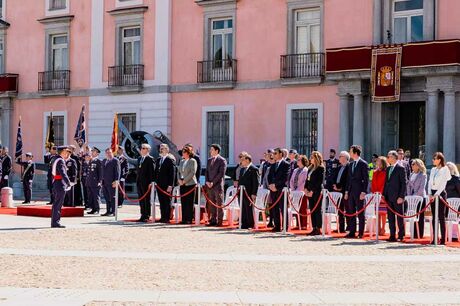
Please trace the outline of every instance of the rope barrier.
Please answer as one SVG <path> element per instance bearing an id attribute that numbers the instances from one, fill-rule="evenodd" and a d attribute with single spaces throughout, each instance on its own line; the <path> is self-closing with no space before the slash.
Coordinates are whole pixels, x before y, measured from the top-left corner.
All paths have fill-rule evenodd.
<path id="1" fill-rule="evenodd" d="M 207 202 L 211 204 L 213 206 L 220 209 L 223 209 L 231 205 L 236 198 L 237 198 L 239 189 L 240 188 L 236 189 L 236 191 L 234 197 L 225 205 L 224 206 L 218 205 L 209 199 L 209 198 L 206 193 L 204 188 L 202 188 L 202 192 Z"/>
<path id="2" fill-rule="evenodd" d="M 293 206 L 290 198 L 288 198 L 289 202 L 289 204 L 299 216 L 303 217 L 307 217 L 313 214 L 314 211 L 318 208 L 323 196 L 322 192 L 317 202 L 313 208 L 313 209 L 310 210 L 310 212 L 308 212 L 305 214 L 300 213 L 295 207 L 296 206 Z"/>
<path id="3" fill-rule="evenodd" d="M 121 187 L 122 186 L 118 185 L 121 192 L 124 198 L 125 199 L 129 201 L 137 203 L 141 201 L 147 197 L 147 196 L 151 190 L 151 186 L 153 186 L 150 184 L 147 191 L 146 192 L 143 196 L 138 199 L 130 199 L 125 192 Z"/>
<path id="4" fill-rule="evenodd" d="M 408 216 L 404 215 L 401 214 L 396 211 L 389 205 L 388 204 L 385 200 L 383 200 L 386 205 L 387 205 L 387 210 L 388 208 L 391 212 L 400 217 L 406 219 L 414 218 L 423 213 L 428 209 L 430 205 L 433 201 L 434 200 L 429 201 L 425 206 L 423 209 L 422 209 L 417 213 L 413 215 Z"/>
<path id="5" fill-rule="evenodd" d="M 162 189 L 157 185 L 156 186 L 157 190 L 164 194 L 165 195 L 176 199 L 185 197 L 186 196 L 190 194 L 195 191 L 196 187 L 183 194 L 177 196 L 169 193 L 166 191 Z"/>
<path id="6" fill-rule="evenodd" d="M 363 206 L 363 208 L 355 213 L 351 214 L 347 213 L 339 208 L 339 207 L 332 197 L 331 197 L 329 193 L 328 192 L 328 197 L 332 204 L 335 206 L 337 210 L 345 216 L 348 217 L 355 217 L 364 212 L 369 205 L 371 204 L 374 199 L 375 195 L 373 195 L 369 201 Z"/>
<path id="7" fill-rule="evenodd" d="M 277 200 L 270 206 L 266 208 L 261 208 L 257 206 L 256 206 L 255 202 L 253 202 L 249 195 L 248 195 L 246 190 L 244 190 L 246 196 L 252 206 L 257 209 L 261 211 L 268 211 L 272 209 L 278 204 L 282 197 L 284 192 L 281 192 L 281 193 Z"/>
<path id="8" fill-rule="evenodd" d="M 458 214 L 460 214 L 460 211 L 458 211 L 449 205 L 447 201 L 442 197 L 439 197 L 444 204 L 445 205 L 451 210 L 455 213 Z"/>

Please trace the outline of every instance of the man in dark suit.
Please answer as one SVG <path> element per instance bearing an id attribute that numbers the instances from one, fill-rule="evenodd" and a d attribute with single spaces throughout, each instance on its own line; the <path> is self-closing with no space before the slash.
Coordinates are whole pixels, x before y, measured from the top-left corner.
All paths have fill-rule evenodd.
<path id="1" fill-rule="evenodd" d="M 104 197 L 106 201 L 106 213 L 101 216 L 113 216 L 115 213 L 115 189 L 119 180 L 120 176 L 120 164 L 119 159 L 115 158 L 111 148 L 105 149 L 106 157 L 103 161 L 103 177 L 102 184 Z"/>
<path id="2" fill-rule="evenodd" d="M 362 150 L 361 146 L 357 145 L 353 145 L 350 149 L 349 153 L 354 162 L 350 163 L 348 171 L 348 180 L 346 189 L 344 199 L 348 201 L 347 206 L 347 213 L 353 214 L 362 209 L 364 205 L 365 196 L 367 192 L 369 179 L 369 172 L 368 163 L 360 157 Z M 350 217 L 347 222 L 350 231 L 346 238 L 355 238 L 356 228 L 356 217 Z M 364 211 L 358 215 L 359 223 L 359 231 L 358 238 L 362 238 L 364 234 L 365 220 Z"/>
<path id="3" fill-rule="evenodd" d="M 398 153 L 395 151 L 389 151 L 387 158 L 389 165 L 386 170 L 386 179 L 383 192 L 383 196 L 387 203 L 387 205 L 397 212 L 402 215 L 404 214 L 404 198 L 406 194 L 406 177 L 404 168 L 398 161 Z M 396 235 L 395 214 L 388 208 L 388 215 L 390 234 L 389 242 L 396 242 Z M 403 218 L 398 216 L 397 219 L 399 232 L 398 233 L 398 240 L 402 241 L 404 238 L 405 231 Z"/>
<path id="4" fill-rule="evenodd" d="M 278 200 L 283 190 L 283 188 L 287 186 L 287 180 L 289 173 L 289 163 L 283 159 L 281 148 L 276 148 L 274 151 L 274 156 L 275 162 L 270 168 L 268 176 L 268 181 L 270 193 L 271 198 L 273 203 Z M 273 218 L 274 225 L 273 232 L 281 232 L 281 223 L 280 216 L 284 211 L 284 200 L 282 197 L 278 202 L 270 211 L 270 218 Z M 283 218 L 287 217 L 283 215 Z"/>
<path id="5" fill-rule="evenodd" d="M 139 198 L 144 197 L 140 202 L 140 210 L 141 214 L 139 222 L 147 222 L 150 218 L 151 214 L 151 210 L 150 197 L 151 191 L 148 191 L 150 185 L 154 182 L 155 172 L 155 162 L 154 158 L 150 154 L 151 146 L 147 144 L 142 144 L 141 149 L 141 156 L 138 160 L 137 178 L 136 182 L 137 184 L 138 194 Z"/>
<path id="6" fill-rule="evenodd" d="M 117 157 L 120 163 L 120 179 L 119 184 L 121 189 L 125 190 L 125 182 L 128 175 L 129 169 L 128 161 L 125 155 L 124 154 L 124 149 L 121 145 L 120 147 L 119 145 L 117 153 Z M 124 201 L 124 197 L 123 195 L 119 195 L 118 200 L 118 207 L 122 207 Z"/>
<path id="7" fill-rule="evenodd" d="M 102 162 L 99 158 L 100 151 L 97 147 L 93 147 L 91 151 L 91 160 L 89 166 L 89 171 L 86 179 L 87 183 L 89 200 L 90 200 L 90 205 L 91 211 L 87 214 L 98 214 L 100 210 L 100 192 L 102 185 L 102 175 L 103 177 L 102 168 Z"/>
<path id="8" fill-rule="evenodd" d="M 332 191 L 342 193 L 343 196 L 346 190 L 348 179 L 349 166 L 349 162 L 350 156 L 348 152 L 342 151 L 339 155 L 339 163 L 338 170 L 335 175 L 332 182 Z M 344 234 L 345 230 L 345 216 L 339 210 L 338 214 L 339 222 L 339 232 Z M 347 200 L 346 201 L 342 196 L 342 200 L 339 205 L 340 210 L 345 211 L 346 204 Z"/>
<path id="9" fill-rule="evenodd" d="M 171 157 L 169 153 L 169 145 L 162 143 L 159 148 L 160 156 L 156 161 L 155 176 L 155 181 L 158 187 L 170 194 L 171 194 L 173 189 L 175 178 L 176 173 L 175 162 Z M 157 193 L 160 204 L 161 217 L 160 222 L 163 223 L 169 223 L 170 219 L 171 203 L 171 197 L 165 194 L 161 191 L 157 189 Z"/>
<path id="10" fill-rule="evenodd" d="M 400 148 L 398 149 L 397 150 L 397 163 L 403 167 L 405 171 L 405 175 L 407 180 L 411 179 L 410 178 L 411 170 L 411 161 L 405 159 L 405 154 L 404 149 Z"/>
<path id="11" fill-rule="evenodd" d="M 253 202 L 256 200 L 259 183 L 260 178 L 258 169 L 252 164 L 252 157 L 247 153 L 242 157 L 241 164 L 241 169 L 239 178 L 238 183 L 240 187 L 244 186 L 245 189 L 248 196 L 250 196 Z M 243 220 L 240 220 L 242 229 L 248 229 L 254 227 L 254 219 L 253 210 L 250 201 L 243 192 L 242 208 L 241 206 L 242 211 L 241 215 Z"/>
<path id="12" fill-rule="evenodd" d="M 224 183 L 227 164 L 226 160 L 220 155 L 221 149 L 220 145 L 216 144 L 212 144 L 210 150 L 210 157 L 207 162 L 207 166 L 205 174 L 206 188 L 207 195 L 212 202 L 216 205 L 221 207 L 223 202 L 224 192 Z M 222 226 L 223 216 L 223 208 L 218 208 L 211 204 L 207 202 L 207 209 L 209 216 L 209 222 L 208 226 Z"/>
<path id="13" fill-rule="evenodd" d="M 33 161 L 33 154 L 29 152 L 27 153 L 26 154 L 26 160 L 25 162 L 21 161 L 21 156 L 17 157 L 16 162 L 17 164 L 21 165 L 24 169 L 21 179 L 23 186 L 24 195 L 25 201 L 21 204 L 27 204 L 31 202 L 32 186 L 34 176 L 35 168 L 35 164 Z"/>
<path id="14" fill-rule="evenodd" d="M 62 206 L 64 202 L 64 198 L 66 193 L 71 187 L 71 183 L 67 175 L 65 160 L 69 158 L 71 151 L 67 146 L 62 146 L 57 148 L 59 155 L 53 158 L 51 170 L 53 188 L 52 188 L 54 196 L 53 197 L 52 209 L 51 228 L 64 228 L 66 227 L 60 224 Z"/>
<path id="15" fill-rule="evenodd" d="M 8 153 L 9 152 L 7 147 L 3 147 L 2 152 L 1 170 L 0 181 L 0 190 L 5 187 L 9 187 L 9 178 L 12 167 L 12 160 Z"/>
<path id="16" fill-rule="evenodd" d="M 82 206 L 83 204 L 82 194 L 81 173 L 81 168 L 82 160 L 76 153 L 75 155 L 76 148 L 73 144 L 68 147 L 71 149 L 72 153 L 70 157 L 72 159 L 75 161 L 76 169 L 76 184 L 72 187 L 73 195 L 73 200 L 74 206 Z"/>

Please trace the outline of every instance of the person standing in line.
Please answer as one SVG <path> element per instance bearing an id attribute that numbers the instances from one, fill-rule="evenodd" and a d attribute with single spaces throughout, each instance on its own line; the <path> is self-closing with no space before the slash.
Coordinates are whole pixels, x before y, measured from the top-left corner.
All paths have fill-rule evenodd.
<path id="1" fill-rule="evenodd" d="M 407 186 L 407 196 L 421 196 L 423 199 L 422 203 L 418 206 L 417 211 L 418 212 L 426 206 L 426 199 L 427 195 L 426 191 L 427 179 L 426 168 L 422 160 L 418 159 L 413 159 L 411 164 L 412 172 L 409 180 Z M 424 233 L 425 217 L 424 212 L 419 215 L 418 227 L 420 233 L 420 237 L 418 235 L 416 228 L 414 228 L 414 237 L 416 238 L 424 238 Z"/>
<path id="2" fill-rule="evenodd" d="M 26 154 L 26 161 L 24 162 L 21 161 L 21 156 L 17 157 L 16 162 L 17 164 L 21 165 L 24 169 L 21 179 L 23 186 L 24 196 L 25 200 L 21 203 L 24 204 L 28 204 L 31 202 L 32 188 L 33 181 L 35 169 L 35 164 L 33 161 L 33 154 L 29 152 L 27 153 Z"/>
<path id="3" fill-rule="evenodd" d="M 106 213 L 102 214 L 102 216 L 114 216 L 115 212 L 115 189 L 117 185 L 120 178 L 120 164 L 118 159 L 114 157 L 113 151 L 110 147 L 105 150 L 106 157 L 103 161 L 103 175 L 102 184 L 104 197 L 106 201 Z"/>
<path id="4" fill-rule="evenodd" d="M 298 150 L 292 149 L 289 151 L 288 159 L 289 157 L 289 166 L 290 164 L 289 170 L 287 186 L 288 185 L 290 184 L 290 181 L 295 169 L 297 169 L 298 165 L 298 157 L 299 155 L 297 151 Z"/>
<path id="5" fill-rule="evenodd" d="M 220 145 L 216 144 L 212 144 L 210 150 L 210 158 L 208 159 L 207 166 L 205 174 L 206 186 L 206 191 L 210 200 L 216 205 L 220 207 L 218 208 L 208 202 L 207 208 L 209 215 L 209 224 L 206 226 L 222 226 L 223 218 L 223 210 L 221 207 L 223 202 L 224 192 L 224 183 L 225 175 L 227 167 L 227 163 L 225 159 L 220 155 L 221 149 Z"/>
<path id="6" fill-rule="evenodd" d="M 321 234 L 322 222 L 322 218 L 321 207 L 319 206 L 313 211 L 318 201 L 319 201 L 324 184 L 325 176 L 326 171 L 323 165 L 323 159 L 321 153 L 317 151 L 312 151 L 310 159 L 310 166 L 309 166 L 307 179 L 305 185 L 306 196 L 309 198 L 309 207 L 312 212 L 311 218 L 313 230 L 306 235 L 312 236 Z"/>
<path id="7" fill-rule="evenodd" d="M 70 145 L 69 148 L 71 149 L 72 153 L 70 157 L 70 158 L 74 160 L 76 167 L 76 183 L 73 187 L 72 189 L 74 206 L 82 206 L 83 204 L 82 194 L 81 173 L 81 166 L 82 160 L 76 153 L 75 155 L 76 149 L 75 145 Z"/>
<path id="8" fill-rule="evenodd" d="M 138 222 L 142 222 L 146 223 L 150 218 L 151 214 L 151 210 L 150 197 L 152 190 L 149 190 L 149 186 L 154 182 L 155 176 L 155 162 L 154 158 L 150 154 L 151 146 L 148 144 L 142 144 L 141 149 L 141 155 L 138 160 L 137 179 L 136 178 L 138 194 L 139 198 L 143 198 L 140 202 L 140 211 L 141 215 Z"/>
<path id="9" fill-rule="evenodd" d="M 124 154 L 124 149 L 122 146 L 118 146 L 117 154 L 116 158 L 118 158 L 120 165 L 120 178 L 119 185 L 122 190 L 125 190 L 125 183 L 129 172 L 129 168 L 128 161 L 125 155 Z M 124 197 L 121 193 L 118 198 L 118 207 L 121 208 L 124 202 Z"/>
<path id="10" fill-rule="evenodd" d="M 64 201 L 66 191 L 70 190 L 71 183 L 67 175 L 67 173 L 65 161 L 70 157 L 71 151 L 67 146 L 62 146 L 57 148 L 58 155 L 55 159 L 54 157 L 51 171 L 52 175 L 53 193 L 54 194 L 52 206 L 51 228 L 66 228 L 60 223 L 61 215 L 61 211 Z"/>
<path id="11" fill-rule="evenodd" d="M 89 198 L 90 199 L 91 211 L 87 214 L 98 214 L 100 210 L 100 193 L 102 185 L 102 175 L 103 177 L 102 168 L 102 163 L 99 157 L 100 151 L 97 147 L 93 147 L 91 151 L 91 161 L 89 167 L 89 172 L 87 178 L 87 182 Z"/>
<path id="12" fill-rule="evenodd" d="M 178 171 L 177 175 L 180 188 L 180 194 L 184 195 L 181 200 L 182 219 L 181 224 L 192 224 L 193 216 L 193 203 L 195 195 L 195 191 L 197 183 L 196 176 L 196 172 L 197 164 L 195 159 L 193 159 L 193 154 L 192 150 L 188 147 L 184 147 L 182 150 L 182 159 L 180 162 Z"/>
<path id="13" fill-rule="evenodd" d="M 252 156 L 246 153 L 242 158 L 241 165 L 241 171 L 238 183 L 239 183 L 238 187 L 244 186 L 247 194 L 253 202 L 256 200 L 259 183 L 260 176 L 258 170 L 252 163 Z M 242 229 L 247 229 L 254 228 L 254 219 L 253 210 L 250 201 L 244 193 L 243 195 L 242 204 L 241 221 L 240 219 Z"/>
<path id="14" fill-rule="evenodd" d="M 401 148 L 397 149 L 398 159 L 397 163 L 398 162 L 405 170 L 406 178 L 407 181 L 410 177 L 411 171 L 411 166 L 409 162 L 405 158 L 405 154 L 404 149 Z"/>
<path id="15" fill-rule="evenodd" d="M 91 207 L 88 190 L 88 183 L 87 179 L 89 172 L 90 165 L 91 159 L 91 155 L 88 153 L 83 153 L 82 172 L 82 179 L 81 179 L 83 191 L 85 209 L 89 209 Z"/>
<path id="16" fill-rule="evenodd" d="M 173 188 L 175 180 L 175 161 L 170 157 L 169 150 L 169 145 L 162 143 L 159 148 L 160 152 L 160 157 L 156 160 L 155 177 L 155 181 L 158 187 L 170 194 L 172 193 Z M 157 190 L 158 199 L 160 204 L 161 218 L 159 222 L 162 223 L 169 223 L 170 219 L 171 203 L 172 197 L 165 194 L 161 191 Z"/>
<path id="17" fill-rule="evenodd" d="M 325 182 L 326 180 L 325 188 L 329 191 L 333 191 L 334 179 L 337 175 L 340 163 L 338 159 L 336 157 L 336 153 L 335 149 L 330 149 L 329 158 L 326 162 L 326 177 Z"/>
<path id="18" fill-rule="evenodd" d="M 349 164 L 350 156 L 347 151 L 343 151 L 339 153 L 339 160 L 340 164 L 337 173 L 336 177 L 334 179 L 334 183 L 332 187 L 334 192 L 338 192 L 342 193 L 342 199 L 339 205 L 339 209 L 342 211 L 345 211 L 347 200 L 345 200 L 343 195 L 345 194 L 346 188 L 348 182 Z M 345 224 L 345 217 L 342 212 L 338 211 L 338 232 L 343 233 L 346 231 Z"/>
<path id="19" fill-rule="evenodd" d="M 368 163 L 361 158 L 362 148 L 358 145 L 354 145 L 350 147 L 349 155 L 353 160 L 349 166 L 348 177 L 348 181 L 344 197 L 347 202 L 347 214 L 354 214 L 359 211 L 364 207 L 364 200 L 368 189 L 369 181 L 369 173 Z M 356 216 L 347 218 L 347 223 L 350 231 L 346 238 L 355 238 L 356 228 Z M 365 220 L 364 211 L 358 215 L 359 223 L 359 229 L 358 238 L 363 238 L 365 226 Z"/>
<path id="20" fill-rule="evenodd" d="M 64 201 L 64 206 L 69 207 L 75 207 L 75 187 L 77 184 L 77 175 L 78 167 L 76 162 L 70 155 L 68 159 L 64 161 L 66 162 L 67 174 L 71 182 L 71 188 L 66 193 Z M 73 150 L 72 146 L 68 146 L 69 150 L 73 152 Z"/>
<path id="21" fill-rule="evenodd" d="M 54 159 L 58 156 L 57 153 L 57 148 L 56 146 L 52 146 L 51 148 L 46 147 L 47 152 L 44 156 L 44 163 L 48 166 L 47 175 L 47 186 L 49 191 L 50 197 L 50 202 L 46 203 L 48 204 L 52 204 L 53 202 L 53 194 L 52 190 L 53 186 L 52 181 L 52 165 L 54 161 Z"/>
<path id="22" fill-rule="evenodd" d="M 383 194 L 384 187 L 386 182 L 386 169 L 388 165 L 387 160 L 384 156 L 381 156 L 376 159 L 374 163 L 375 168 L 373 173 L 373 177 L 371 183 L 371 193 L 378 193 Z M 378 220 L 379 226 L 379 235 L 385 235 L 385 230 L 387 215 L 387 207 L 385 203 L 382 198 L 382 200 L 379 204 Z"/>
<path id="23" fill-rule="evenodd" d="M 398 154 L 395 150 L 388 152 L 387 158 L 389 165 L 386 171 L 386 179 L 383 192 L 383 197 L 387 203 L 388 207 L 388 216 L 390 232 L 389 242 L 396 242 L 396 219 L 398 224 L 398 240 L 403 241 L 405 235 L 404 220 L 403 218 L 395 215 L 394 211 L 403 216 L 405 209 L 404 199 L 407 191 L 405 169 L 398 161 Z"/>
<path id="24" fill-rule="evenodd" d="M 451 179 L 447 182 L 446 187 L 446 197 L 447 199 L 452 198 L 460 198 L 460 181 L 459 172 L 457 167 L 454 163 L 450 162 L 447 162 L 446 165 L 449 169 L 451 175 Z M 458 228 L 455 226 L 453 226 L 452 239 L 453 242 L 458 242 Z"/>
<path id="25" fill-rule="evenodd" d="M 428 185 L 429 197 L 430 201 L 432 201 L 431 205 L 431 209 L 433 217 L 432 221 L 433 229 L 433 233 L 435 230 L 435 217 L 436 211 L 435 198 L 436 196 L 441 197 L 446 200 L 446 191 L 447 182 L 451 179 L 451 175 L 449 169 L 446 165 L 445 156 L 440 152 L 436 152 L 433 156 L 433 166 L 435 166 L 431 169 L 430 176 Z M 439 208 L 438 217 L 441 237 L 440 244 L 443 245 L 445 244 L 445 227 L 446 207 L 442 200 L 439 200 Z M 431 244 L 435 244 L 435 239 L 439 239 L 435 236 Z"/>
<path id="26" fill-rule="evenodd" d="M 9 187 L 9 178 L 12 167 L 12 160 L 10 154 L 9 156 L 9 151 L 7 147 L 3 147 L 2 152 L 1 168 L 0 183 L 0 190 L 5 187 Z"/>
<path id="27" fill-rule="evenodd" d="M 308 173 L 308 168 L 309 163 L 308 158 L 304 155 L 299 155 L 297 159 L 297 167 L 292 173 L 289 186 L 291 191 L 304 191 L 304 188 Z M 308 199 L 306 195 L 302 199 L 299 210 L 300 214 L 300 220 L 299 229 L 304 231 L 307 227 L 308 221 L 308 217 L 306 216 L 308 208 Z"/>

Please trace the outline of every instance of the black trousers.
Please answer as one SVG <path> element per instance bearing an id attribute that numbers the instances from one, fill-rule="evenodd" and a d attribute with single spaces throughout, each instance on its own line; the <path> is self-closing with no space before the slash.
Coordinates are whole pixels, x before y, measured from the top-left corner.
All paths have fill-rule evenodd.
<path id="1" fill-rule="evenodd" d="M 104 184 L 103 187 L 103 191 L 104 197 L 106 201 L 106 213 L 110 214 L 114 214 L 115 212 L 115 188 L 113 188 L 111 184 Z"/>
<path id="2" fill-rule="evenodd" d="M 145 197 L 139 202 L 140 208 L 141 218 L 145 219 L 150 218 L 151 214 L 151 206 L 150 199 L 151 191 L 150 191 L 146 194 L 148 190 L 150 185 L 138 184 L 137 185 L 139 199 L 145 195 Z"/>
<path id="3" fill-rule="evenodd" d="M 89 197 L 90 204 L 90 208 L 94 211 L 99 211 L 100 209 L 100 188 L 102 187 L 97 186 L 95 187 L 89 187 L 87 188 Z"/>
<path id="4" fill-rule="evenodd" d="M 396 221 L 397 219 L 398 227 L 398 238 L 402 239 L 405 235 L 404 220 L 402 217 L 396 216 L 389 208 L 387 212 L 388 216 L 388 220 L 390 231 L 390 237 L 395 237 L 396 239 Z M 405 204 L 398 204 L 397 202 L 387 201 L 389 207 L 391 208 L 399 214 L 404 215 L 404 212 Z"/>
<path id="5" fill-rule="evenodd" d="M 84 204 L 85 208 L 89 208 L 90 206 L 90 204 L 88 192 L 88 187 L 86 185 L 85 181 L 82 181 L 82 185 L 84 200 Z"/>
<path id="6" fill-rule="evenodd" d="M 74 202 L 74 206 L 81 206 L 83 205 L 82 192 L 82 185 L 80 180 L 77 180 L 77 184 L 73 186 L 74 194 L 73 192 L 74 199 L 73 204 Z"/>
<path id="7" fill-rule="evenodd" d="M 0 186 L 0 190 L 5 187 L 9 187 L 9 179 L 2 179 L 1 182 Z"/>
<path id="8" fill-rule="evenodd" d="M 25 202 L 29 202 L 31 201 L 32 187 L 32 182 L 27 181 L 23 181 L 23 188 L 25 200 Z"/>
<path id="9" fill-rule="evenodd" d="M 54 203 L 54 199 L 53 186 L 52 179 L 49 175 L 47 178 L 47 185 L 50 195 L 50 203 Z"/>
<path id="10" fill-rule="evenodd" d="M 54 192 L 53 198 L 54 200 L 52 204 L 52 214 L 51 225 L 52 227 L 59 226 L 60 224 L 61 214 L 61 210 L 64 202 L 65 192 L 62 188 L 62 187 L 58 186 L 60 187 L 53 188 L 53 194 Z M 58 184 L 58 182 L 55 183 Z"/>
<path id="11" fill-rule="evenodd" d="M 273 221 L 275 230 L 276 229 L 281 229 L 281 215 L 283 215 L 283 221 L 285 217 L 283 214 L 284 212 L 284 194 L 279 200 L 275 206 L 270 210 L 270 217 Z M 275 192 L 271 191 L 270 194 L 272 200 L 272 204 L 271 205 L 276 202 L 282 193 L 283 193 L 282 190 L 279 190 Z M 287 230 L 289 226 L 290 225 L 287 225 Z"/>
<path id="12" fill-rule="evenodd" d="M 322 225 L 321 202 L 316 208 L 314 212 L 312 212 L 311 217 L 312 225 L 313 229 L 322 229 Z M 312 196 L 312 197 L 309 198 L 309 206 L 310 210 L 313 210 L 319 199 L 321 194 L 321 192 L 314 192 Z"/>
<path id="13" fill-rule="evenodd" d="M 157 194 L 160 205 L 161 219 L 161 221 L 166 222 L 168 222 L 170 219 L 171 205 L 172 197 L 166 195 L 162 192 L 157 189 Z M 167 191 L 167 186 L 159 186 L 162 190 Z"/>
<path id="14" fill-rule="evenodd" d="M 359 199 L 359 195 L 349 194 L 349 196 L 347 204 L 347 208 L 346 212 L 349 214 L 353 214 L 362 209 L 364 205 L 364 201 Z M 347 225 L 349 225 L 350 234 L 353 235 L 356 233 L 356 216 L 352 217 L 347 217 Z M 365 223 L 365 219 L 364 212 L 363 212 L 358 215 L 359 223 L 359 235 L 363 235 L 364 233 Z"/>
<path id="15" fill-rule="evenodd" d="M 446 230 L 445 219 L 447 211 L 446 208 L 445 204 L 440 200 L 439 201 L 439 209 L 438 216 L 439 224 L 440 228 L 441 240 L 445 241 L 445 236 Z M 432 216 L 433 234 L 435 230 L 435 214 L 436 210 L 435 199 L 431 205 Z M 445 200 L 446 200 L 446 193 L 442 192 L 440 196 Z M 438 190 L 431 190 L 431 195 L 434 195 L 437 191 Z M 434 238 L 437 239 L 437 237 Z"/>
<path id="16" fill-rule="evenodd" d="M 342 233 L 344 233 L 346 228 L 345 227 L 345 217 L 343 213 L 339 211 L 338 210 L 339 227 L 339 231 Z M 346 204 L 348 201 L 349 200 L 345 200 L 342 196 L 342 199 L 339 205 L 340 210 L 345 211 Z"/>
<path id="17" fill-rule="evenodd" d="M 242 208 L 241 216 L 242 214 L 241 221 L 241 228 L 244 229 L 253 228 L 254 226 L 254 220 L 253 209 L 251 205 L 249 200 L 247 199 L 245 195 L 243 195 L 242 207 L 241 210 Z"/>
<path id="18" fill-rule="evenodd" d="M 196 190 L 194 191 L 193 191 L 189 194 L 181 198 L 182 223 L 186 223 L 190 224 L 192 223 L 193 215 L 194 202 L 195 194 Z M 195 189 L 196 185 L 193 185 L 189 186 L 180 186 L 180 193 L 181 195 L 186 193 L 193 189 Z"/>
<path id="19" fill-rule="evenodd" d="M 419 217 L 418 226 L 420 234 L 420 237 L 418 235 L 417 231 L 417 227 L 414 227 L 414 237 L 416 238 L 422 238 L 424 235 L 425 217 L 425 213 L 424 212 L 419 215 Z M 417 212 L 419 212 L 424 208 L 426 204 L 426 200 L 423 200 L 421 204 L 419 204 L 417 208 Z"/>
<path id="20" fill-rule="evenodd" d="M 122 206 L 124 202 L 124 197 L 122 193 L 120 191 L 119 193 L 118 202 L 118 206 Z M 125 187 L 125 181 L 120 181 L 119 184 L 120 188 L 126 192 Z"/>
<path id="21" fill-rule="evenodd" d="M 66 192 L 64 200 L 64 206 L 69 207 L 75 207 L 74 199 L 74 195 L 75 189 L 73 185 L 70 190 Z"/>

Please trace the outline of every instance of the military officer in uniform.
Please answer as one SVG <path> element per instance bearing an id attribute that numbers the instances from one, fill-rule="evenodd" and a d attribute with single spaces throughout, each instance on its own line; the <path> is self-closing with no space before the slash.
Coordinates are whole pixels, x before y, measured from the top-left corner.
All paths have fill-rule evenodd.
<path id="1" fill-rule="evenodd" d="M 87 181 L 87 176 L 88 176 L 91 159 L 91 155 L 88 153 L 84 153 L 82 157 L 83 157 L 82 168 L 82 173 L 81 180 L 83 191 L 85 209 L 89 209 L 90 208 L 90 204 L 88 192 Z"/>
<path id="2" fill-rule="evenodd" d="M 118 159 L 114 157 L 113 153 L 111 148 L 105 149 L 106 157 L 103 161 L 103 179 L 102 184 L 104 197 L 106 201 L 106 208 L 107 210 L 105 214 L 102 214 L 102 216 L 113 216 L 115 213 L 115 189 L 119 180 L 120 176 L 120 163 Z"/>
<path id="3" fill-rule="evenodd" d="M 81 172 L 81 165 L 82 161 L 80 157 L 79 156 L 75 154 L 76 148 L 73 144 L 68 147 L 71 149 L 72 153 L 70 157 L 70 158 L 74 160 L 76 165 L 76 183 L 72 189 L 73 191 L 73 200 L 74 206 L 82 206 L 83 201 L 82 203 Z"/>
<path id="4" fill-rule="evenodd" d="M 57 148 L 59 155 L 53 159 L 52 167 L 51 172 L 52 176 L 53 194 L 52 213 L 51 228 L 66 228 L 62 225 L 60 223 L 62 204 L 63 205 L 66 192 L 70 189 L 71 183 L 67 175 L 67 171 L 66 167 L 65 160 L 68 159 L 71 153 L 67 146 L 61 146 Z"/>
<path id="5" fill-rule="evenodd" d="M 2 160 L 1 165 L 2 171 L 1 169 L 0 184 L 0 190 L 5 187 L 9 187 L 9 177 L 11 170 L 12 166 L 12 162 L 11 158 L 8 153 L 8 149 L 7 147 L 3 147 L 2 152 Z"/>
<path id="6" fill-rule="evenodd" d="M 100 192 L 102 184 L 102 161 L 98 158 L 100 151 L 97 147 L 93 147 L 91 151 L 91 156 L 92 158 L 89 167 L 89 172 L 87 178 L 88 194 L 90 202 L 90 207 L 92 210 L 87 214 L 98 214 L 100 209 Z"/>
<path id="7" fill-rule="evenodd" d="M 121 145 L 120 147 L 119 145 L 117 153 L 117 157 L 120 163 L 120 179 L 119 184 L 121 189 L 125 190 L 125 185 L 126 179 L 128 175 L 129 170 L 128 161 L 125 155 L 124 154 L 124 149 Z M 124 201 L 124 197 L 121 193 L 118 198 L 118 207 L 122 207 Z"/>
<path id="8" fill-rule="evenodd" d="M 66 161 L 65 159 L 67 170 L 67 174 L 72 185 L 69 191 L 66 192 L 66 194 L 64 202 L 64 206 L 71 207 L 72 207 L 76 206 L 74 201 L 75 197 L 75 186 L 77 183 L 77 173 L 78 169 L 76 161 L 70 156 L 69 157 Z M 73 149 L 70 145 L 68 150 L 72 151 Z"/>
<path id="9" fill-rule="evenodd" d="M 333 191 L 333 186 L 335 183 L 334 179 L 337 175 L 339 169 L 340 163 L 338 159 L 336 157 L 336 153 L 335 149 L 330 149 L 330 157 L 326 162 L 326 182 L 325 186 L 327 190 L 332 192 Z"/>
<path id="10" fill-rule="evenodd" d="M 33 161 L 33 154 L 29 152 L 27 153 L 26 154 L 26 160 L 25 162 L 21 161 L 21 157 L 20 156 L 16 159 L 16 163 L 22 166 L 24 169 L 21 179 L 23 186 L 24 195 L 25 199 L 22 203 L 23 204 L 27 204 L 31 202 L 32 186 L 34 176 L 35 168 L 35 164 Z"/>
<path id="11" fill-rule="evenodd" d="M 53 161 L 57 156 L 56 151 L 57 153 L 57 148 L 56 146 L 52 146 L 50 150 L 44 155 L 44 163 L 48 165 L 47 180 L 47 186 L 50 193 L 50 202 L 47 204 L 52 204 L 53 202 L 53 195 L 54 197 L 52 190 L 53 186 L 52 181 L 52 165 Z"/>

